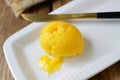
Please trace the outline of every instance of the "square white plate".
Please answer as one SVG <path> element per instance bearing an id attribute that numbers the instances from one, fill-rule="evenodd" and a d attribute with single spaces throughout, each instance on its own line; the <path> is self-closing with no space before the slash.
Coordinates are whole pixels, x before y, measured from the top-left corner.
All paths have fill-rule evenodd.
<path id="1" fill-rule="evenodd" d="M 45 23 L 44 22 L 40 23 L 32 23 L 16 33 L 7 39 L 4 44 L 4 51 L 7 62 L 12 73 L 15 79 L 16 80 L 83 80 L 87 79 L 91 77 L 110 66 L 111 65 L 120 60 L 120 20 L 72 20 L 74 21 L 69 21 L 73 24 L 80 30 L 84 38 L 85 46 L 85 50 L 83 54 L 78 56 L 74 57 L 65 58 L 64 61 L 65 61 L 61 69 L 57 72 L 49 76 L 40 69 L 37 64 L 38 62 L 39 57 L 44 53 L 40 47 L 39 45 L 38 36 L 39 38 L 41 28 L 43 27 Z M 51 13 L 51 14 L 56 13 L 56 14 L 63 13 L 75 13 L 90 12 L 94 12 L 113 11 L 120 11 L 120 0 L 91 0 L 93 1 L 87 0 L 74 0 Z"/>

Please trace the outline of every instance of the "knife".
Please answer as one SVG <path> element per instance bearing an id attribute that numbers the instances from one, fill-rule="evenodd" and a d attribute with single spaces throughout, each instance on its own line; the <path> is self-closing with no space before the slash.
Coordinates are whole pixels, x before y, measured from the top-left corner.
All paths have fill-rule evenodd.
<path id="1" fill-rule="evenodd" d="M 84 19 L 84 18 L 99 19 L 120 19 L 120 12 L 103 12 L 99 13 L 87 13 L 73 14 L 21 14 L 22 17 L 26 20 L 32 22 L 39 22 L 50 21 L 61 20 L 72 19 L 76 19 L 80 18 Z"/>

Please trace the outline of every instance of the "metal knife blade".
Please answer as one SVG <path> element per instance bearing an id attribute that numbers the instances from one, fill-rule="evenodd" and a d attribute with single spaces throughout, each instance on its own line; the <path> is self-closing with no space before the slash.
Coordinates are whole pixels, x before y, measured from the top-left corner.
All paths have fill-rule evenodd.
<path id="1" fill-rule="evenodd" d="M 21 14 L 22 17 L 26 20 L 32 22 L 38 22 L 49 21 L 62 20 L 70 19 L 83 18 L 96 18 L 97 14 L 95 13 L 84 13 L 82 14 Z"/>

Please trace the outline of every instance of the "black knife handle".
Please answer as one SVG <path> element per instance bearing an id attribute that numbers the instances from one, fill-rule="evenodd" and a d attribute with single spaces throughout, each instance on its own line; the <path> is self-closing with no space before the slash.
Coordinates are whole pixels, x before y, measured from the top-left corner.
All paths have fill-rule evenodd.
<path id="1" fill-rule="evenodd" d="M 102 13 L 97 13 L 97 18 L 108 18 L 119 19 L 120 17 L 120 12 L 100 12 Z"/>

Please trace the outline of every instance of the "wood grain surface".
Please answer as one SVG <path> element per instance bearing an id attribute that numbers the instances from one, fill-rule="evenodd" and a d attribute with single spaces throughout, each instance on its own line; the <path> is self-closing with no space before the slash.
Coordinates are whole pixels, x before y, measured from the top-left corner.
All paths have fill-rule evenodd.
<path id="1" fill-rule="evenodd" d="M 11 74 L 11 72 L 10 72 L 4 56 L 3 49 L 3 44 L 6 39 L 13 34 L 24 27 L 25 26 L 31 23 L 29 22 L 28 22 L 20 18 L 15 18 L 14 14 L 13 13 L 10 8 L 6 5 L 4 0 L 0 0 L 0 80 L 14 80 L 13 76 Z M 41 13 L 46 13 L 46 14 L 53 10 L 54 10 L 61 6 L 70 1 L 71 0 L 50 0 L 41 4 L 43 6 L 39 6 L 39 4 L 30 8 L 24 12 L 32 12 L 30 13 L 34 12 Z M 120 61 L 115 64 L 111 66 L 105 70 L 100 73 L 96 75 L 90 79 L 88 80 L 120 80 Z"/>

